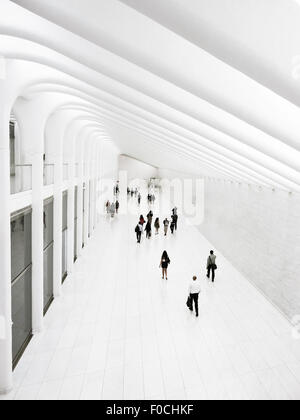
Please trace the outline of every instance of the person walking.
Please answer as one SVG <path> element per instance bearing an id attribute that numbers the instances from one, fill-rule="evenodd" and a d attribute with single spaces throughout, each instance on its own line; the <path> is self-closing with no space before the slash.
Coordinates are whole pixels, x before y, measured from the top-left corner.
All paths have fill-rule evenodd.
<path id="1" fill-rule="evenodd" d="M 178 215 L 176 214 L 175 213 L 172 217 L 172 221 L 173 221 L 175 228 L 176 232 L 177 231 L 178 225 Z"/>
<path id="2" fill-rule="evenodd" d="M 161 269 L 162 267 L 162 279 L 165 279 L 165 276 L 167 281 L 168 279 L 168 266 L 169 266 L 171 262 L 169 257 L 167 251 L 164 251 L 162 255 L 160 266 Z"/>
<path id="3" fill-rule="evenodd" d="M 137 243 L 139 244 L 141 243 L 141 239 L 143 230 L 143 225 L 142 225 L 139 223 L 136 227 L 135 231 L 137 238 Z"/>
<path id="4" fill-rule="evenodd" d="M 167 236 L 168 230 L 170 223 L 168 219 L 166 218 L 163 223 L 164 225 L 164 232 L 165 236 Z"/>
<path id="5" fill-rule="evenodd" d="M 141 201 L 141 195 L 139 192 L 138 199 L 138 204 L 140 207 Z"/>
<path id="6" fill-rule="evenodd" d="M 120 204 L 118 200 L 116 202 L 116 214 L 120 213 L 119 212 Z"/>
<path id="7" fill-rule="evenodd" d="M 172 211 L 173 215 L 177 215 L 178 213 L 178 211 L 177 207 L 174 207 Z"/>
<path id="8" fill-rule="evenodd" d="M 172 221 L 170 227 L 170 229 L 173 236 L 175 228 L 175 223 L 173 218 L 172 217 Z"/>
<path id="9" fill-rule="evenodd" d="M 140 217 L 140 221 L 139 221 L 142 226 L 145 224 L 145 220 L 142 214 Z"/>
<path id="10" fill-rule="evenodd" d="M 155 221 L 154 226 L 156 230 L 156 235 L 157 235 L 159 234 L 160 224 L 159 218 L 158 217 Z"/>
<path id="11" fill-rule="evenodd" d="M 215 278 L 215 272 L 217 269 L 216 261 L 216 257 L 214 254 L 214 250 L 210 251 L 210 254 L 207 261 L 207 278 L 210 279 L 210 275 L 212 272 L 212 281 L 214 284 Z"/>
<path id="12" fill-rule="evenodd" d="M 189 308 L 192 313 L 194 309 L 193 308 L 195 304 L 195 307 L 196 317 L 199 317 L 199 295 L 201 292 L 201 286 L 200 281 L 196 278 L 198 277 L 194 276 L 192 281 L 189 287 L 190 305 L 191 306 Z"/>
<path id="13" fill-rule="evenodd" d="M 149 239 L 151 238 L 152 234 L 152 227 L 150 221 L 148 221 L 148 224 L 147 222 L 145 230 L 146 232 L 146 238 Z"/>
<path id="14" fill-rule="evenodd" d="M 114 218 L 115 217 L 116 207 L 115 203 L 112 203 L 110 207 L 111 218 Z"/>
<path id="15" fill-rule="evenodd" d="M 108 215 L 110 211 L 110 205 L 111 207 L 110 202 L 111 201 L 107 201 L 106 206 L 106 211 Z"/>
<path id="16" fill-rule="evenodd" d="M 151 224 L 152 224 L 153 216 L 154 216 L 152 211 L 150 211 L 147 216 L 148 223 L 149 221 L 150 223 Z"/>

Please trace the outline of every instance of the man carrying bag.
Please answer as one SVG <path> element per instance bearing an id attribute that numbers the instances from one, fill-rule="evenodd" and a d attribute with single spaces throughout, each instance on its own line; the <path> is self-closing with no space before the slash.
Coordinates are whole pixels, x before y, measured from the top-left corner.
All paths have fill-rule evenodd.
<path id="1" fill-rule="evenodd" d="M 218 268 L 216 264 L 216 256 L 214 255 L 214 251 L 211 251 L 207 261 L 207 278 L 211 279 L 210 278 L 210 274 L 212 271 L 212 281 L 214 284 L 215 278 L 215 272 L 217 269 Z"/>
<path id="2" fill-rule="evenodd" d="M 193 280 L 189 287 L 189 297 L 187 303 L 188 308 L 193 312 L 193 307 L 195 302 L 195 304 L 196 317 L 199 317 L 199 295 L 201 292 L 201 286 L 200 282 L 195 275 L 193 278 Z"/>

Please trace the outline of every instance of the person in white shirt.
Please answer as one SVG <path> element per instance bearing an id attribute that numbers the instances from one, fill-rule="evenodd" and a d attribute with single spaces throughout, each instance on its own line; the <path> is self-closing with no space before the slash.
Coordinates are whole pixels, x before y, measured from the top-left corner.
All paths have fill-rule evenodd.
<path id="1" fill-rule="evenodd" d="M 191 303 L 190 310 L 193 311 L 194 302 L 195 304 L 196 317 L 200 316 L 199 315 L 199 295 L 201 292 L 201 286 L 200 282 L 195 275 L 193 278 L 193 280 L 189 287 L 189 291 L 191 300 Z"/>

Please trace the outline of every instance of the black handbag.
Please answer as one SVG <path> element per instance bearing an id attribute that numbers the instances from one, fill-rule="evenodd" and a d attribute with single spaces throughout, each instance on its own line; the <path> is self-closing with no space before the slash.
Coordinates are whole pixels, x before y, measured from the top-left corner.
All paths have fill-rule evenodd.
<path id="1" fill-rule="evenodd" d="M 193 308 L 192 307 L 192 299 L 190 295 L 189 296 L 187 302 L 187 304 L 186 304 L 189 309 Z"/>

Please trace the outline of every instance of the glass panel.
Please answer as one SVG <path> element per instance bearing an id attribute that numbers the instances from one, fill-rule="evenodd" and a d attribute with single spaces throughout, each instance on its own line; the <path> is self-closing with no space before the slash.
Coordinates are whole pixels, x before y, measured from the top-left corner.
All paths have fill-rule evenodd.
<path id="1" fill-rule="evenodd" d="M 64 230 L 68 228 L 67 217 L 68 219 L 68 194 L 66 191 L 63 195 L 63 212 L 62 229 Z"/>
<path id="2" fill-rule="evenodd" d="M 88 234 L 90 238 L 91 235 L 91 203 L 92 187 L 92 183 L 90 180 L 89 185 L 89 206 L 88 221 L 88 225 L 89 231 Z"/>
<path id="3" fill-rule="evenodd" d="M 11 121 L 9 126 L 10 138 L 10 174 L 11 176 L 15 176 L 15 123 Z"/>
<path id="4" fill-rule="evenodd" d="M 11 223 L 11 261 L 12 281 L 19 275 L 30 265 L 32 261 L 31 242 L 32 231 L 31 220 L 31 211 L 12 218 Z"/>
<path id="5" fill-rule="evenodd" d="M 83 189 L 83 219 L 82 221 L 83 225 L 82 232 L 82 245 L 84 248 L 85 232 L 85 219 L 86 203 L 86 187 L 84 182 Z"/>
<path id="6" fill-rule="evenodd" d="M 67 274 L 67 237 L 68 231 L 66 230 L 62 232 L 62 280 L 64 280 L 66 278 Z"/>
<path id="7" fill-rule="evenodd" d="M 13 174 L 12 174 L 10 178 L 11 190 L 11 194 L 15 194 L 27 191 L 30 191 L 32 188 L 32 165 L 15 165 L 15 169 Z"/>
<path id="8" fill-rule="evenodd" d="M 49 244 L 53 242 L 53 199 L 52 201 L 48 201 L 44 206 L 44 249 L 48 247 Z"/>
<path id="9" fill-rule="evenodd" d="M 75 187 L 74 204 L 74 262 L 77 258 L 77 224 L 78 220 L 77 211 L 78 190 L 78 187 Z"/>
<path id="10" fill-rule="evenodd" d="M 54 165 L 52 164 L 44 164 L 44 186 L 53 185 L 54 183 Z"/>
<path id="11" fill-rule="evenodd" d="M 12 319 L 13 323 L 12 330 L 12 339 L 13 361 L 15 361 L 32 332 L 32 273 L 31 268 L 12 286 Z"/>
<path id="12" fill-rule="evenodd" d="M 52 243 L 44 252 L 44 311 L 48 307 L 53 298 L 53 245 Z"/>
<path id="13" fill-rule="evenodd" d="M 67 164 L 63 164 L 63 180 L 65 181 L 69 180 L 69 165 Z"/>

